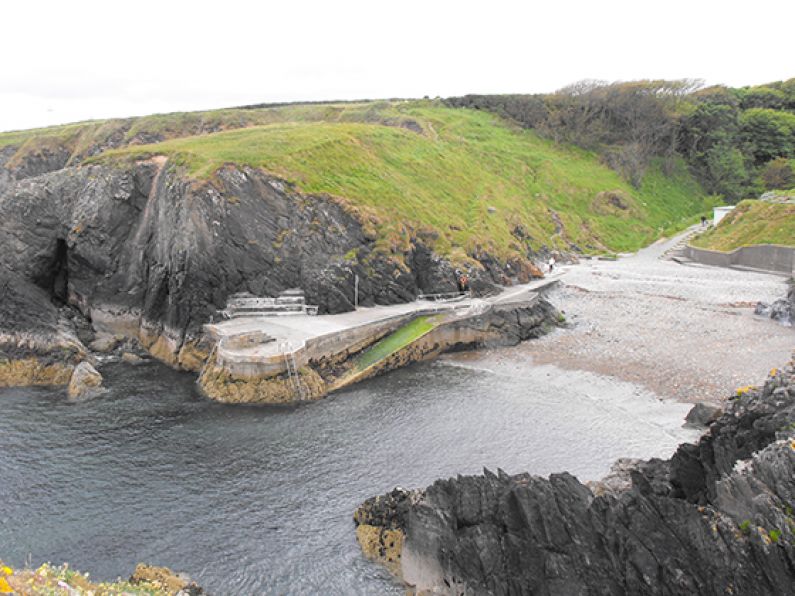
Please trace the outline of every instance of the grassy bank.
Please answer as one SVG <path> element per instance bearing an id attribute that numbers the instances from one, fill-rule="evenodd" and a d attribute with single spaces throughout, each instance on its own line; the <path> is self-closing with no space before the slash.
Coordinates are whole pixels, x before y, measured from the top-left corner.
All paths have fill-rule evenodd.
<path id="1" fill-rule="evenodd" d="M 461 262 L 484 251 L 506 260 L 543 247 L 575 248 L 592 253 L 631 251 L 648 244 L 665 231 L 677 230 L 706 209 L 704 194 L 680 160 L 664 172 L 660 163 L 653 163 L 636 190 L 592 153 L 575 147 L 550 142 L 489 112 L 445 107 L 439 102 L 422 100 L 303 105 L 158 115 L 132 119 L 101 121 L 0 134 L 0 148 L 12 147 L 11 167 L 31 155 L 59 148 L 69 151 L 71 165 L 87 162 L 119 163 L 155 154 L 166 154 L 196 180 L 210 179 L 226 163 L 260 168 L 294 183 L 301 192 L 329 194 L 345 203 L 372 227 L 383 250 L 398 253 L 406 249 L 411 235 L 419 234 L 439 252 Z M 122 147 L 88 156 L 112 143 Z"/>
<path id="2" fill-rule="evenodd" d="M 750 200 L 739 203 L 735 209 L 725 216 L 718 226 L 700 235 L 692 241 L 692 245 L 713 250 L 728 251 L 744 246 L 760 244 L 775 244 L 795 247 L 795 204 L 780 204 L 761 201 Z"/>
<path id="3" fill-rule="evenodd" d="M 534 132 L 519 129 L 487 112 L 447 108 L 430 101 L 279 108 L 267 110 L 274 123 L 110 151 L 91 159 L 97 162 L 116 162 L 158 154 L 168 155 L 196 179 L 210 179 L 219 168 L 229 163 L 261 168 L 293 183 L 302 192 L 327 194 L 339 198 L 372 222 L 383 247 L 394 252 L 405 248 L 410 232 L 424 234 L 440 253 L 463 257 L 485 250 L 506 260 L 543 245 L 568 249 L 572 244 L 587 252 L 624 251 L 637 249 L 655 239 L 663 230 L 684 225 L 684 220 L 705 210 L 704 194 L 680 162 L 666 175 L 657 163 L 649 169 L 639 189 L 634 189 L 590 152 L 539 138 Z"/>

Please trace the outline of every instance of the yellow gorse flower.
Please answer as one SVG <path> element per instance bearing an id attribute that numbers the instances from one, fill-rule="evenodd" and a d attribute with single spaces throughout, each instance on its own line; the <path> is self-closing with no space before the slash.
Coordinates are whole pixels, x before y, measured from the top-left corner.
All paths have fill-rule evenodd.
<path id="1" fill-rule="evenodd" d="M 9 576 L 13 575 L 13 569 L 5 565 L 0 562 L 0 594 L 11 594 L 15 591 L 11 587 L 6 578 Z"/>

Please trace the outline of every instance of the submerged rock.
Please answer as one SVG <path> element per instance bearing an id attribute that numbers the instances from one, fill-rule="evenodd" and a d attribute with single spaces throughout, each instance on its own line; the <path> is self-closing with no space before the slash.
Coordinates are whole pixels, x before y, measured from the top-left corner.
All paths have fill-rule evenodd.
<path id="1" fill-rule="evenodd" d="M 81 399 L 94 397 L 106 391 L 102 386 L 103 377 L 90 363 L 83 361 L 77 365 L 72 374 L 67 390 L 68 395 L 70 399 Z"/>
<path id="2" fill-rule="evenodd" d="M 795 372 L 791 368 L 773 372 L 763 387 L 749 389 L 733 399 L 697 444 L 682 444 L 670 460 L 623 461 L 605 481 L 585 486 L 569 473 L 553 474 L 547 479 L 527 474 L 509 475 L 501 471 L 437 481 L 425 490 L 398 491 L 366 501 L 356 512 L 357 535 L 367 555 L 386 564 L 389 569 L 417 590 L 443 594 L 570 594 L 631 595 L 752 594 L 785 596 L 795 592 Z"/>

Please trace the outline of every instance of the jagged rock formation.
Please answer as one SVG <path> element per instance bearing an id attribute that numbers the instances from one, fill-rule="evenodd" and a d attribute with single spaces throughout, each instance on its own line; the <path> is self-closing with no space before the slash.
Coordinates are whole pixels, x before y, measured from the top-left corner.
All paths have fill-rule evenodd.
<path id="1" fill-rule="evenodd" d="M 730 401 L 725 412 L 696 445 L 683 444 L 669 461 L 623 462 L 607 482 L 585 486 L 567 472 L 544 479 L 526 474 L 512 476 L 502 473 L 442 480 L 419 492 L 397 489 L 388 495 L 367 500 L 355 513 L 356 530 L 366 554 L 382 562 L 416 589 L 446 594 L 481 594 L 720 595 L 731 594 L 788 595 L 795 591 L 795 371 L 791 365 L 785 371 L 773 371 L 764 386 L 743 392 Z"/>
<path id="2" fill-rule="evenodd" d="M 304 287 L 309 302 L 321 306 L 321 312 L 341 312 L 353 308 L 354 275 L 358 275 L 360 305 L 397 303 L 413 299 L 419 293 L 456 291 L 457 277 L 449 262 L 436 256 L 417 238 L 407 254 L 389 257 L 376 249 L 375 239 L 357 213 L 331 197 L 302 195 L 281 181 L 255 169 L 229 165 L 219 170 L 211 181 L 198 183 L 183 176 L 179 167 L 157 157 L 123 166 L 64 166 L 73 156 L 43 150 L 20 161 L 9 159 L 14 153 L 4 148 L 0 162 L 0 279 L 11 300 L 2 304 L 0 353 L 8 385 L 46 377 L 48 382 L 64 382 L 63 374 L 19 374 L 8 367 L 22 356 L 34 358 L 36 367 L 51 351 L 55 336 L 70 349 L 65 368 L 71 368 L 85 350 L 74 329 L 51 301 L 76 307 L 98 332 L 133 337 L 160 360 L 183 369 L 199 370 L 208 353 L 208 347 L 200 343 L 201 326 L 215 316 L 230 294 L 241 291 L 270 296 L 290 287 Z M 499 264 L 484 257 L 484 268 L 474 275 L 473 286 L 483 293 L 492 290 L 495 282 L 509 281 Z M 520 269 L 521 282 L 535 273 Z M 34 342 L 23 335 L 39 330 Z"/>
<path id="3" fill-rule="evenodd" d="M 86 350 L 75 334 L 74 328 L 66 316 L 54 306 L 46 292 L 20 276 L 0 267 L 0 386 L 66 384 L 70 379 L 73 366 L 85 357 Z"/>
<path id="4" fill-rule="evenodd" d="M 771 304 L 761 302 L 756 305 L 755 314 L 766 316 L 785 324 L 791 324 L 795 323 L 795 283 L 791 283 L 788 292 L 787 297 L 782 299 L 777 300 Z"/>

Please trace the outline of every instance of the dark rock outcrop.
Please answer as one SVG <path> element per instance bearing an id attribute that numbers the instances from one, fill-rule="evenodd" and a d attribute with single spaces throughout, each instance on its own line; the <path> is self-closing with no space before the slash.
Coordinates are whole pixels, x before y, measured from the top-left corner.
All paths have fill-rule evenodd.
<path id="1" fill-rule="evenodd" d="M 605 486 L 595 482 L 590 489 L 568 473 L 554 474 L 547 479 L 524 474 L 510 476 L 502 472 L 439 481 L 422 491 L 398 491 L 366 501 L 356 513 L 357 535 L 368 541 L 364 552 L 387 566 L 415 588 L 444 594 L 633 595 L 722 595 L 729 594 L 790 595 L 795 590 L 795 372 L 792 367 L 774 372 L 763 387 L 750 390 L 730 400 L 726 410 L 696 445 L 683 444 L 669 461 L 624 462 Z"/>
<path id="2" fill-rule="evenodd" d="M 696 427 L 705 427 L 719 419 L 724 410 L 721 407 L 716 405 L 700 402 L 695 405 L 687 414 L 685 420 L 687 424 Z"/>
<path id="3" fill-rule="evenodd" d="M 795 324 L 795 282 L 791 282 L 786 298 L 780 299 L 770 304 L 759 302 L 755 309 L 755 314 L 769 317 L 786 325 L 791 324 Z"/>
<path id="4" fill-rule="evenodd" d="M 73 366 L 85 357 L 86 351 L 75 332 L 74 326 L 64 313 L 52 304 L 46 292 L 21 276 L 0 267 L 0 387 L 23 384 L 34 385 L 67 384 L 70 380 Z"/>

